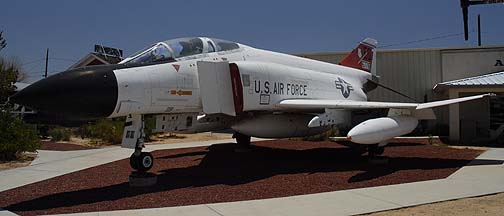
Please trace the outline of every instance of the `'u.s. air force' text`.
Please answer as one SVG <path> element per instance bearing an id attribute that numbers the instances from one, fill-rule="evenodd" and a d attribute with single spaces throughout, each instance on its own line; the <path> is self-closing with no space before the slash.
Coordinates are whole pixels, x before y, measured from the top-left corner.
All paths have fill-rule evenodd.
<path id="1" fill-rule="evenodd" d="M 254 89 L 255 93 L 266 94 L 282 95 L 303 96 L 307 96 L 307 89 L 308 89 L 306 84 L 287 83 L 279 82 L 273 82 L 257 80 L 254 80 Z"/>

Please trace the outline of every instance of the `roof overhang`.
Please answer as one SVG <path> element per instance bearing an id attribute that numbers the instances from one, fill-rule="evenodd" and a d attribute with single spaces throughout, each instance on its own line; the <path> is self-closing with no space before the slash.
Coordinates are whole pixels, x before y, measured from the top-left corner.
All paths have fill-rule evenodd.
<path id="1" fill-rule="evenodd" d="M 83 58 L 68 68 L 69 69 L 71 69 L 85 66 L 87 65 L 95 60 L 97 60 L 101 62 L 106 65 L 110 64 L 110 63 L 98 56 L 93 53 L 90 53 Z"/>
<path id="2" fill-rule="evenodd" d="M 455 80 L 443 82 L 436 84 L 433 88 L 434 91 L 444 91 L 448 89 L 455 88 L 504 88 L 504 71 L 499 71 L 501 72 L 496 72 L 488 74 L 477 76 L 466 78 Z"/>

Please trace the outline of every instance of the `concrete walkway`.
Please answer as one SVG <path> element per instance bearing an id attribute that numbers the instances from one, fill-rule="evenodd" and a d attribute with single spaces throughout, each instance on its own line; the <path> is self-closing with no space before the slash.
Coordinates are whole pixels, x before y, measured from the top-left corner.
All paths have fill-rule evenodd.
<path id="1" fill-rule="evenodd" d="M 504 192 L 504 149 L 490 149 L 468 165 L 464 167 L 445 179 L 376 187 L 356 189 L 279 198 L 187 206 L 102 212 L 82 213 L 75 215 L 165 215 L 169 214 L 178 215 L 213 215 L 217 216 L 228 215 L 345 215 L 362 214 L 442 201 Z M 83 150 L 76 152 L 58 153 L 41 151 L 40 159 L 36 160 L 32 166 L 0 172 L 0 191 L 39 181 L 60 175 L 128 157 L 131 153 L 131 150 L 116 148 L 108 148 L 95 150 Z M 148 146 L 148 150 L 152 150 L 202 146 L 207 146 L 211 144 L 232 142 L 232 140 L 220 140 L 199 142 Z M 11 212 L 0 210 L 0 215 L 10 215 Z"/>

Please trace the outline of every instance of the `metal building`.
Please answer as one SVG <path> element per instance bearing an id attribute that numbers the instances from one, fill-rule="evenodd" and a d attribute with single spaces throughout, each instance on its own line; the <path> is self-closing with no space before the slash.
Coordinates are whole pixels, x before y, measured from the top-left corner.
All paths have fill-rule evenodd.
<path id="1" fill-rule="evenodd" d="M 420 102 L 459 97 L 477 94 L 484 92 L 492 92 L 504 96 L 504 73 L 497 73 L 504 71 L 504 46 L 491 46 L 487 47 L 463 48 L 437 48 L 419 49 L 381 50 L 377 51 L 377 73 L 380 77 L 380 83 L 405 94 Z M 449 135 L 450 141 L 466 143 L 473 143 L 495 141 L 504 130 L 504 118 L 500 119 L 501 108 L 501 97 L 481 101 L 464 103 L 460 105 L 454 105 L 436 110 L 438 121 L 426 123 L 421 133 L 425 135 Z M 411 100 L 379 87 L 369 94 L 369 99 L 375 101 L 413 102 Z M 309 53 L 298 55 L 305 57 L 332 63 L 339 63 L 347 53 Z M 479 75 L 489 75 L 483 77 Z"/>

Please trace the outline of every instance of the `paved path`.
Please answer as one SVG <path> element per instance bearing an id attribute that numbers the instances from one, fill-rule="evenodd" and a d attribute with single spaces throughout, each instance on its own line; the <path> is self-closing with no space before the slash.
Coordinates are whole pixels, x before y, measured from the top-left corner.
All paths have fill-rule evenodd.
<path id="1" fill-rule="evenodd" d="M 76 215 L 196 215 L 213 215 L 217 216 L 228 215 L 348 215 L 369 213 L 435 202 L 504 192 L 504 149 L 490 149 L 468 165 L 464 167 L 445 179 L 427 181 L 394 185 L 365 188 L 279 198 L 246 201 L 162 208 L 83 213 Z M 41 158 L 35 161 L 33 165 L 22 168 L 0 172 L 0 191 L 39 181 L 56 176 L 124 158 L 130 155 L 132 151 L 118 148 L 107 148 L 95 150 L 80 150 L 79 153 L 58 154 L 41 151 Z M 148 146 L 148 150 L 202 146 L 206 146 L 211 144 L 231 142 L 232 140 L 198 142 Z M 0 210 L 0 215 L 9 215 L 12 213 Z M 44 154 L 49 157 L 44 158 Z"/>

